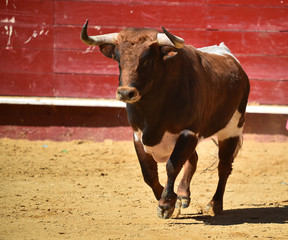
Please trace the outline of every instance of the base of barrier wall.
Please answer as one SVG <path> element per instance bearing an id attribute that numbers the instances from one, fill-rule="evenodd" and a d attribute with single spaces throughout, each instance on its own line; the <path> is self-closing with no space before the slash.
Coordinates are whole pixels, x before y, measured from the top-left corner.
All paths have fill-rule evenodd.
<path id="1" fill-rule="evenodd" d="M 85 139 L 95 141 L 102 141 L 106 139 L 119 140 L 132 140 L 133 132 L 128 123 L 126 109 L 122 107 L 94 107 L 72 106 L 60 106 L 38 105 L 0 104 L 0 138 L 5 138 L 37 140 L 42 140 L 46 139 L 60 141 L 68 141 L 78 139 Z M 288 114 L 251 113 L 247 112 L 244 133 L 261 134 L 288 136 L 287 124 Z"/>

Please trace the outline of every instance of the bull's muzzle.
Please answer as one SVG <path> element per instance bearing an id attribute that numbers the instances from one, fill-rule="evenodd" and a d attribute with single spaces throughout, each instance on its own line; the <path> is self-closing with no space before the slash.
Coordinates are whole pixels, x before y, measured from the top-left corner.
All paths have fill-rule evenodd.
<path id="1" fill-rule="evenodd" d="M 126 103 L 133 103 L 139 101 L 139 100 L 141 97 L 139 91 L 134 87 L 118 87 L 116 94 L 116 97 L 117 99 Z"/>

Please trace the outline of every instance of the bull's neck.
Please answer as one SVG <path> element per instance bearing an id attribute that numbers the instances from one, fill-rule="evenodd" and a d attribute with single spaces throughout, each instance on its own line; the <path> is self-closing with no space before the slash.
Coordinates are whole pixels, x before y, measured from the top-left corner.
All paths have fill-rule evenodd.
<path id="1" fill-rule="evenodd" d="M 168 85 L 167 83 L 168 80 L 172 80 L 163 78 L 162 81 L 167 84 L 162 83 L 153 86 L 151 90 L 145 95 L 141 98 L 139 102 L 135 103 L 134 105 L 138 113 L 141 117 L 143 119 L 143 123 L 150 125 L 155 125 L 155 127 L 159 127 L 163 121 L 163 117 L 164 118 L 170 118 L 169 114 L 170 115 L 177 115 L 183 109 L 188 106 L 184 96 L 185 92 L 183 91 L 184 87 L 183 83 L 181 83 L 180 79 L 173 79 L 174 83 L 172 85 L 170 81 Z M 167 119 L 166 119 L 165 123 L 170 121 Z"/>
<path id="2" fill-rule="evenodd" d="M 176 62 L 171 62 L 169 65 L 165 66 L 165 70 L 162 75 L 153 80 L 153 85 L 148 92 L 143 95 L 139 102 L 134 103 L 135 108 L 137 113 L 146 123 L 150 124 L 161 125 L 163 118 L 166 118 L 165 122 L 168 122 L 171 118 L 171 125 L 173 125 L 172 121 L 177 123 L 177 115 L 179 118 L 179 114 L 191 114 L 191 108 L 193 100 L 196 95 L 194 86 L 195 84 L 193 77 L 193 73 L 194 69 L 192 64 L 197 62 L 196 58 L 192 60 L 190 56 L 183 51 Z"/>

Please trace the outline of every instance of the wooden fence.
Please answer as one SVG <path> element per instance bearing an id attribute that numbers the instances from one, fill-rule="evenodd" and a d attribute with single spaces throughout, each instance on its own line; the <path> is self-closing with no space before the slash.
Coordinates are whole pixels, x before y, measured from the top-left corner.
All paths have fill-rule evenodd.
<path id="1" fill-rule="evenodd" d="M 117 0 L 113 1 L 87 0 L 68 0 L 64 1 L 40 0 L 1 0 L 0 5 L 0 95 L 7 96 L 67 97 L 80 98 L 114 98 L 118 80 L 118 67 L 116 62 L 102 56 L 97 47 L 89 47 L 83 44 L 79 37 L 81 28 L 87 17 L 90 21 L 88 32 L 92 35 L 115 32 L 127 27 L 150 27 L 160 30 L 160 26 L 165 26 L 171 32 L 185 39 L 186 43 L 199 47 L 217 44 L 223 41 L 241 62 L 251 81 L 251 88 L 250 103 L 288 105 L 288 0 L 282 0 L 148 0 Z"/>

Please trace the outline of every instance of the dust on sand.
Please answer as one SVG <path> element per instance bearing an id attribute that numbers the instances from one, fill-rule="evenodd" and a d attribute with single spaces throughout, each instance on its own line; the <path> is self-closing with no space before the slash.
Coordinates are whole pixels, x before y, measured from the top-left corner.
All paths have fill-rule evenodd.
<path id="1" fill-rule="evenodd" d="M 203 208 L 214 194 L 217 182 L 217 163 L 212 166 L 217 156 L 217 148 L 211 140 L 203 141 L 198 147 L 199 162 L 197 170 L 192 180 L 191 193 L 191 206 L 183 211 L 178 218 L 165 220 L 158 218 L 156 212 L 157 203 L 150 188 L 144 183 L 132 142 L 116 142 L 109 140 L 100 143 L 84 141 L 61 142 L 0 139 L 0 208 L 0 239 L 127 239 L 156 239 L 160 240 L 193 239 L 288 239 L 288 147 L 287 138 L 277 141 L 271 137 L 267 138 L 253 135 L 246 135 L 242 149 L 234 162 L 232 174 L 229 178 L 224 198 L 224 214 L 214 217 L 201 214 Z M 159 168 L 161 183 L 165 183 L 165 165 L 161 164 Z"/>

